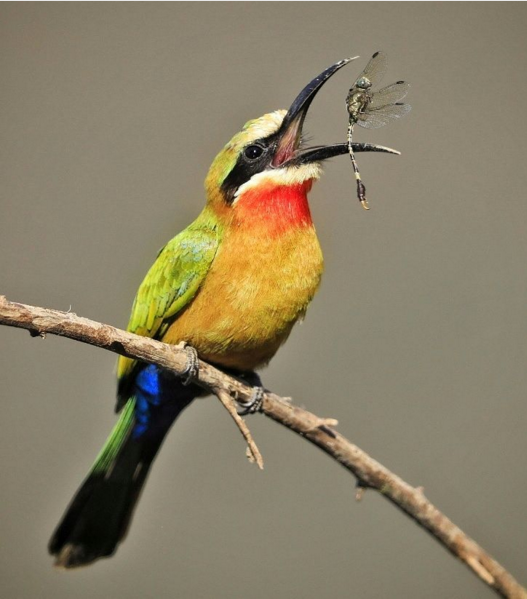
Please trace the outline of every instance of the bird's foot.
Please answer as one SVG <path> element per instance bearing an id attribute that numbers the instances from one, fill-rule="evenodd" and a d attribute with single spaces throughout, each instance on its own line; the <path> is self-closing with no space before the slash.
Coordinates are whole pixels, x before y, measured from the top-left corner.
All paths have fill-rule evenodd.
<path id="1" fill-rule="evenodd" d="M 238 403 L 242 409 L 242 410 L 237 413 L 242 416 L 255 413 L 261 411 L 263 403 L 265 392 L 262 386 L 253 386 L 253 392 L 248 402 L 244 403 L 238 401 Z"/>
<path id="2" fill-rule="evenodd" d="M 199 372 L 199 361 L 198 354 L 195 348 L 191 346 L 185 342 L 183 342 L 177 346 L 184 350 L 187 356 L 187 363 L 185 369 L 180 376 L 184 379 L 183 381 L 183 385 L 187 386 L 198 376 Z"/>

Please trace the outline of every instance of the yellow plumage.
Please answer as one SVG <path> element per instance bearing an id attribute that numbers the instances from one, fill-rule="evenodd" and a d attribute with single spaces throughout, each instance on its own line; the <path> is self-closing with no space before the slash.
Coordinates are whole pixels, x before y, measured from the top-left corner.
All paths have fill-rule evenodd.
<path id="1" fill-rule="evenodd" d="M 169 327 L 163 338 L 168 343 L 187 342 L 196 348 L 203 359 L 224 366 L 241 370 L 251 370 L 269 361 L 288 336 L 294 323 L 303 316 L 309 303 L 319 286 L 323 263 L 321 250 L 313 226 L 293 227 L 276 238 L 262 230 L 256 231 L 248 222 L 246 226 L 233 227 L 227 230 L 203 286 L 190 304 Z"/>

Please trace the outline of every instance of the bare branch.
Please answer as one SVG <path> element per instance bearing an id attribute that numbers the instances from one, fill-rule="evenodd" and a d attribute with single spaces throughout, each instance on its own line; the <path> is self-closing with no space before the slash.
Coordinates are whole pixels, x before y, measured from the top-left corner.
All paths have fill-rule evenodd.
<path id="1" fill-rule="evenodd" d="M 358 485 L 377 490 L 400 509 L 413 519 L 454 555 L 463 562 L 485 583 L 501 596 L 513 599 L 527 599 L 527 591 L 497 562 L 481 547 L 433 505 L 424 495 L 422 489 L 412 487 L 334 430 L 335 421 L 321 418 L 270 392 L 266 392 L 263 400 L 262 411 L 267 416 L 299 434 L 320 448 L 357 477 Z M 185 374 L 187 355 L 183 349 L 129 333 L 113 327 L 79 317 L 72 313 L 40 308 L 8 301 L 4 296 L 0 296 L 0 324 L 28 329 L 33 336 L 42 336 L 47 333 L 60 335 L 109 350 L 122 355 L 158 365 L 180 375 Z M 192 381 L 220 397 L 229 397 L 246 404 L 252 397 L 253 389 L 200 360 L 198 374 Z"/>
<path id="2" fill-rule="evenodd" d="M 229 413 L 241 432 L 247 444 L 248 456 L 249 460 L 256 463 L 261 470 L 263 470 L 263 458 L 251 435 L 250 431 L 245 422 L 237 412 L 234 398 L 228 393 L 222 389 L 217 389 L 216 393 L 219 400 Z"/>

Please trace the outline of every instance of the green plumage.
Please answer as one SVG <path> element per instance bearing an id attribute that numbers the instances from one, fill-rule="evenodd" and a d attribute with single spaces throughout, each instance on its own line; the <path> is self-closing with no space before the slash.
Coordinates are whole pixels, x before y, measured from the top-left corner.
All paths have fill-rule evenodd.
<path id="1" fill-rule="evenodd" d="M 156 260 L 140 286 L 134 301 L 128 327 L 129 331 L 142 336 L 160 339 L 173 319 L 195 296 L 210 267 L 219 246 L 221 231 L 214 217 L 209 211 L 205 210 L 190 226 L 175 237 L 160 250 Z M 126 379 L 134 367 L 135 361 L 121 356 L 118 363 L 118 375 L 120 387 L 126 386 Z M 128 398 L 120 398 L 124 401 Z"/>
<path id="2" fill-rule="evenodd" d="M 97 457 L 90 473 L 91 474 L 106 473 L 111 467 L 118 453 L 129 434 L 134 422 L 134 418 L 135 398 L 131 397 L 128 401 L 104 446 Z"/>

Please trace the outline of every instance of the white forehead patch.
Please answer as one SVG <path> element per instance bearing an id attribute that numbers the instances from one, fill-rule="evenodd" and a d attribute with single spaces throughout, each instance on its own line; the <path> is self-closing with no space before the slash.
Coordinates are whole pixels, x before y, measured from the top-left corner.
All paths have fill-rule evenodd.
<path id="1" fill-rule="evenodd" d="M 246 182 L 239 187 L 235 194 L 233 205 L 237 202 L 238 198 L 248 191 L 266 183 L 272 183 L 278 186 L 290 186 L 300 184 L 311 179 L 318 180 L 323 172 L 320 163 L 315 162 L 306 164 L 281 168 L 265 170 L 254 175 Z"/>
<path id="2" fill-rule="evenodd" d="M 250 138 L 254 140 L 267 137 L 272 134 L 276 133 L 280 127 L 286 114 L 287 110 L 278 110 L 253 120 L 244 126 L 243 130 L 250 134 Z"/>

